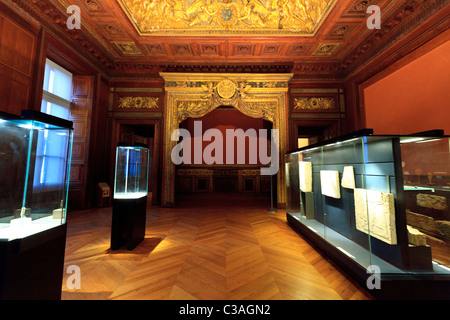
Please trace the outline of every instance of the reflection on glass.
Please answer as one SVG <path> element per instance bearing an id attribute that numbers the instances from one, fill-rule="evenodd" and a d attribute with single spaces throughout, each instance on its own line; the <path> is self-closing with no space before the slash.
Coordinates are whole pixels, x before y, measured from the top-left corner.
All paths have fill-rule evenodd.
<path id="1" fill-rule="evenodd" d="M 288 216 L 321 237 L 364 268 L 374 265 L 380 267 L 381 273 L 450 274 L 450 142 L 448 137 L 404 136 L 385 136 L 368 135 L 346 139 L 340 139 L 299 149 L 286 155 L 287 205 Z M 311 188 L 304 188 L 307 183 L 313 183 Z M 324 173 L 331 173 L 330 178 Z M 340 197 L 333 196 L 340 193 Z"/>
<path id="2" fill-rule="evenodd" d="M 427 137 L 420 139 L 403 139 L 401 144 L 402 162 L 402 169 L 405 183 L 406 213 L 409 240 L 411 245 L 431 247 L 432 258 L 435 266 L 439 265 L 450 268 L 450 142 L 448 137 L 438 138 L 431 138 Z"/>

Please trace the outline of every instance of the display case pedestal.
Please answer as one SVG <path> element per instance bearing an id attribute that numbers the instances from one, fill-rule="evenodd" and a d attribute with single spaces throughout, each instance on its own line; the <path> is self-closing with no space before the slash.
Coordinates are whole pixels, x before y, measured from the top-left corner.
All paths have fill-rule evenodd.
<path id="1" fill-rule="evenodd" d="M 0 300 L 61 300 L 61 295 L 64 266 L 65 245 L 66 233 L 66 223 L 57 227 L 20 239 L 9 241 L 4 240 L 0 241 Z"/>
<path id="2" fill-rule="evenodd" d="M 128 250 L 132 250 L 145 239 L 146 219 L 147 196 L 135 199 L 113 199 L 113 206 L 112 225 L 111 234 L 111 250 L 116 250 L 124 245 Z"/>

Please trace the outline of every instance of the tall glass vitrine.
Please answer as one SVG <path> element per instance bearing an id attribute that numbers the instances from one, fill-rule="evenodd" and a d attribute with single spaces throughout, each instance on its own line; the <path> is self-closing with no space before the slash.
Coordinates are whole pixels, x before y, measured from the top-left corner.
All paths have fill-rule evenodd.
<path id="1" fill-rule="evenodd" d="M 124 244 L 128 250 L 132 250 L 145 238 L 146 220 L 146 213 L 148 190 L 149 160 L 149 151 L 148 147 L 136 145 L 137 146 L 118 146 L 116 150 L 115 176 L 114 185 L 113 208 L 113 216 L 111 234 L 111 250 L 117 250 Z"/>

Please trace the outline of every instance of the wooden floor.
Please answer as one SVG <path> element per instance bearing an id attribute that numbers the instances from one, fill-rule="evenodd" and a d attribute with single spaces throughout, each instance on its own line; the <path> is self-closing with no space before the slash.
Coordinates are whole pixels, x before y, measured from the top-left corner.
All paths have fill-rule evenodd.
<path id="1" fill-rule="evenodd" d="M 270 203 L 268 199 L 234 195 L 213 196 L 207 194 L 180 200 L 176 208 L 149 207 L 147 211 L 147 228 L 145 240 L 133 251 L 122 249 L 110 252 L 111 208 L 96 209 L 69 213 L 65 263 L 65 271 L 71 265 L 79 265 L 81 273 L 81 289 L 68 289 L 66 284 L 69 274 L 64 274 L 62 300 L 104 299 L 203 300 L 234 300 L 302 299 L 328 300 L 373 299 L 366 292 L 308 244 L 304 239 L 287 225 L 284 209 L 273 213 L 267 213 Z"/>

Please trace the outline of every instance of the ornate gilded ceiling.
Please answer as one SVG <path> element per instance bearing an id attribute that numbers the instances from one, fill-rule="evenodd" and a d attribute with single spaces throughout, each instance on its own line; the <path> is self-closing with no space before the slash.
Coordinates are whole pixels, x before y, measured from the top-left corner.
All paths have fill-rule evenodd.
<path id="1" fill-rule="evenodd" d="M 36 26 L 43 26 L 76 50 L 112 77 L 150 77 L 161 72 L 266 73 L 294 73 L 294 79 L 321 79 L 336 80 L 343 79 L 387 49 L 401 43 L 405 37 L 421 24 L 427 27 L 416 33 L 418 43 L 424 41 L 423 30 L 431 33 L 448 28 L 448 19 L 439 18 L 430 24 L 428 18 L 443 15 L 450 7 L 447 0 L 227 0 L 7 0 L 1 0 L 9 6 L 16 7 L 20 15 L 28 14 L 28 19 L 34 19 Z M 81 30 L 68 30 L 66 23 L 68 17 L 67 8 L 71 5 L 77 5 L 81 11 L 82 25 Z M 381 29 L 369 29 L 366 23 L 370 15 L 367 10 L 373 4 L 381 9 Z"/>
<path id="2" fill-rule="evenodd" d="M 118 0 L 135 26 L 140 35 L 226 35 L 311 35 L 315 33 L 329 11 L 337 0 L 184 0 L 180 1 L 170 0 Z"/>

